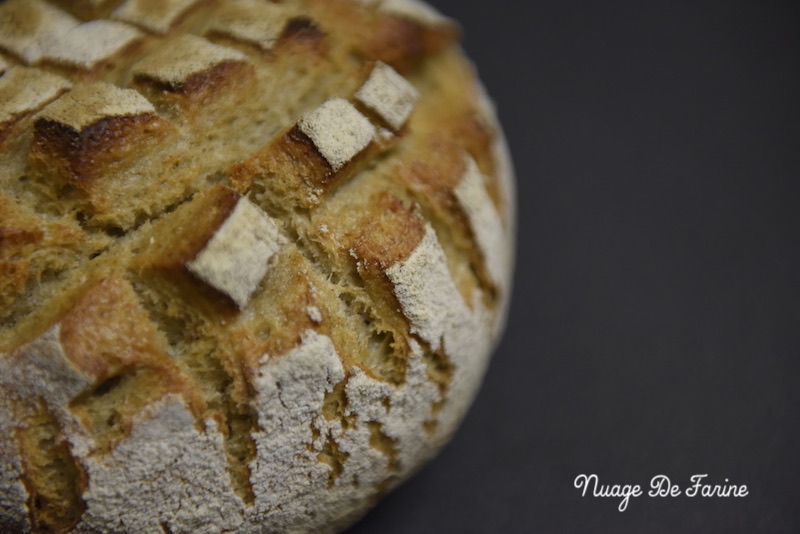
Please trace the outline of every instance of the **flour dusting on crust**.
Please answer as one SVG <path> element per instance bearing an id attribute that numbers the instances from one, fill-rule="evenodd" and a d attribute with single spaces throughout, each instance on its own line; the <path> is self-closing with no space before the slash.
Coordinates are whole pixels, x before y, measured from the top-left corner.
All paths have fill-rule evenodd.
<path id="1" fill-rule="evenodd" d="M 236 531 L 242 524 L 242 501 L 234 494 L 226 469 L 221 435 L 212 420 L 206 421 L 206 428 L 199 431 L 197 422 L 183 401 L 178 396 L 168 396 L 154 404 L 134 423 L 130 436 L 117 445 L 108 457 L 91 456 L 83 459 L 89 480 L 89 486 L 84 496 L 87 506 L 83 521 L 77 530 L 108 532 L 124 531 L 131 533 L 158 532 L 165 525 L 173 532 L 194 532 L 205 534 Z"/>
<path id="2" fill-rule="evenodd" d="M 485 180 L 473 158 L 465 155 L 466 169 L 455 191 L 456 197 L 467 215 L 471 229 L 474 234 L 493 282 L 499 287 L 505 288 L 506 276 L 505 270 L 508 262 L 505 244 L 506 240 L 502 221 L 486 189 Z"/>
<path id="3" fill-rule="evenodd" d="M 303 117 L 298 124 L 301 131 L 307 135 L 334 171 L 338 171 L 368 145 L 375 135 L 375 127 L 347 101 L 339 97 L 328 101 Z"/>
<path id="4" fill-rule="evenodd" d="M 412 328 L 412 332 L 417 334 L 436 351 L 441 346 L 442 338 L 451 326 L 459 322 L 460 316 L 466 314 L 465 305 L 454 284 L 448 269 L 444 253 L 431 226 L 427 224 L 422 241 L 407 259 L 388 268 L 386 274 L 394 286 L 395 293 Z"/>
<path id="5" fill-rule="evenodd" d="M 99 82 L 92 84 L 79 86 L 50 106 L 41 114 L 41 118 L 68 126 L 78 132 L 99 120 L 112 117 L 122 117 L 133 116 L 155 112 L 153 105 L 139 93 L 133 90 L 120 88 L 108 83 Z"/>
<path id="6" fill-rule="evenodd" d="M 250 297 L 268 270 L 270 260 L 286 241 L 280 233 L 276 223 L 244 197 L 237 202 L 233 211 L 197 256 L 187 264 L 188 269 L 198 277 L 217 289 L 230 296 L 240 308 L 245 307 Z"/>

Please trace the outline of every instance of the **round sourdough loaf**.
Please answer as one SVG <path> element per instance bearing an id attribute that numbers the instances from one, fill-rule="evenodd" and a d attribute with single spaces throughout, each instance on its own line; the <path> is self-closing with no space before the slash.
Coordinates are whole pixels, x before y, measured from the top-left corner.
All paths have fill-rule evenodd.
<path id="1" fill-rule="evenodd" d="M 490 105 L 459 47 L 457 25 L 426 5 L 410 0 L 7 0 L 0 4 L 0 447 L 0 533 L 255 533 L 340 531 L 424 462 L 450 437 L 472 399 L 502 327 L 509 296 L 513 233 L 513 178 L 502 135 Z"/>

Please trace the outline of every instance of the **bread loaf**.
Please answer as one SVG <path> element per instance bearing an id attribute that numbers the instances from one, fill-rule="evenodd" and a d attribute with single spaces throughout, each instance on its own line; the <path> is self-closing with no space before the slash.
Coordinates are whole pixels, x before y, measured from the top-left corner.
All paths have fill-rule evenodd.
<path id="1" fill-rule="evenodd" d="M 512 174 L 501 131 L 487 99 L 458 46 L 459 27 L 434 10 L 413 0 L 8 0 L 0 4 L 0 440 L 0 533 L 252 533 L 340 531 L 429 458 L 451 435 L 473 397 L 502 326 L 509 295 L 514 221 Z"/>

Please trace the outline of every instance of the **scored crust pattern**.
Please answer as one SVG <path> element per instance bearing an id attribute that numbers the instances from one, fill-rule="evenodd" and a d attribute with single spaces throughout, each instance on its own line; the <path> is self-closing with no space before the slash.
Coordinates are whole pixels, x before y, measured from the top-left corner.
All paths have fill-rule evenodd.
<path id="1" fill-rule="evenodd" d="M 14 533 L 262 533 L 339 531 L 432 455 L 451 435 L 473 397 L 501 328 L 509 297 L 514 219 L 512 176 L 503 138 L 488 100 L 457 45 L 458 26 L 423 3 L 409 0 L 167 0 L 8 0 L 0 6 L 0 531 Z"/>

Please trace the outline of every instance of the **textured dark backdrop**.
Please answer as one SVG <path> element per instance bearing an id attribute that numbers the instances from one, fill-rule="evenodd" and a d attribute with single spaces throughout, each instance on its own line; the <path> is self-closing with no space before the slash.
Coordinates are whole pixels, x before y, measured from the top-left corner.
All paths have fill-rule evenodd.
<path id="1" fill-rule="evenodd" d="M 463 23 L 466 47 L 497 103 L 516 161 L 519 195 L 518 259 L 510 324 L 477 401 L 454 440 L 436 460 L 380 504 L 349 534 L 598 532 L 633 533 L 800 532 L 800 198 L 800 3 L 761 1 L 494 1 L 434 0 L 434 4 Z M 603 482 L 647 485 L 653 475 L 666 474 L 685 488 L 691 474 L 708 473 L 710 481 L 747 484 L 750 495 L 742 499 L 635 498 L 624 513 L 617 512 L 618 500 L 581 498 L 572 481 L 580 473 L 597 473 Z"/>

